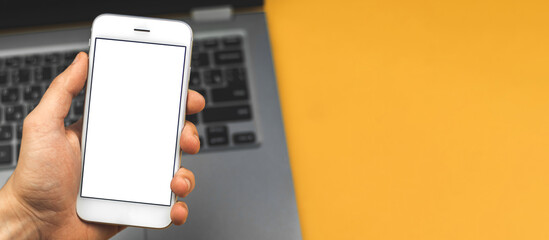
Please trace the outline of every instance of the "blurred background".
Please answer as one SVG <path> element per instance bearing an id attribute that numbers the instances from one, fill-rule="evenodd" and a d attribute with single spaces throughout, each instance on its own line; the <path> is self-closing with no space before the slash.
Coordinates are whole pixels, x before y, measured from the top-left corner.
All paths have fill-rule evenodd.
<path id="1" fill-rule="evenodd" d="M 549 4 L 545 1 L 410 1 L 388 0 L 346 1 L 266 0 L 265 6 L 270 32 L 302 233 L 304 239 L 549 239 L 549 149 L 549 97 L 549 28 Z"/>

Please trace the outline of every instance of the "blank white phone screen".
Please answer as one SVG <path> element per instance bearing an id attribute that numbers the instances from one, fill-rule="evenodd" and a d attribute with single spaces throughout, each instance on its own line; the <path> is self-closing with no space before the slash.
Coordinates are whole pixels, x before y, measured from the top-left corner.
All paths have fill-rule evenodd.
<path id="1" fill-rule="evenodd" d="M 171 205 L 170 185 L 176 161 L 180 106 L 186 102 L 182 101 L 185 57 L 186 48 L 182 46 L 99 38 L 96 38 L 91 79 L 89 83 L 90 92 L 87 125 L 84 149 L 81 196 L 91 198 L 161 205 Z"/>

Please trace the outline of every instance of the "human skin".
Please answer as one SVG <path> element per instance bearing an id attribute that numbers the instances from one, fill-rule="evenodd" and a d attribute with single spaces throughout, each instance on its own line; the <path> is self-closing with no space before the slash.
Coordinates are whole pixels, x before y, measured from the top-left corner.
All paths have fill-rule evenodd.
<path id="1" fill-rule="evenodd" d="M 38 105 L 24 120 L 21 148 L 18 164 L 12 175 L 0 191 L 0 239 L 106 239 L 123 230 L 124 226 L 101 224 L 82 221 L 76 214 L 76 200 L 78 193 L 81 170 L 81 143 L 82 119 L 65 128 L 64 119 L 69 111 L 72 100 L 85 85 L 88 67 L 88 57 L 86 53 L 81 52 L 76 57 L 73 63 L 62 73 L 54 79 Z M 171 189 L 180 199 L 185 197 L 195 188 L 195 177 L 191 171 L 180 167 L 171 182 Z M 196 127 L 187 120 L 182 131 L 180 146 L 185 153 L 194 154 L 199 151 L 200 144 Z M 177 201 L 171 209 L 171 219 L 176 226 L 185 223 L 189 211 L 188 207 L 183 201 Z M 205 99 L 198 93 L 189 89 L 186 114 L 194 114 L 204 109 Z"/>

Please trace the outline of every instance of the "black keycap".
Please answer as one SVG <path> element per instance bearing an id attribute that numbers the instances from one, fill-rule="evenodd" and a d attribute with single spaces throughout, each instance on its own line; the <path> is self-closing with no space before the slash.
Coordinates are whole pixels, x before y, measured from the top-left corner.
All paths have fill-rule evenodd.
<path id="1" fill-rule="evenodd" d="M 11 58 L 7 58 L 5 64 L 8 67 L 17 67 L 21 65 L 21 58 L 19 57 L 9 57 Z"/>
<path id="2" fill-rule="evenodd" d="M 7 85 L 8 81 L 8 72 L 5 70 L 0 70 L 0 85 Z"/>
<path id="3" fill-rule="evenodd" d="M 73 108 L 74 114 L 78 116 L 82 116 L 84 109 L 84 103 L 83 99 L 77 99 L 73 101 Z"/>
<path id="4" fill-rule="evenodd" d="M 13 132 L 13 127 L 10 125 L 3 125 L 1 126 L 0 127 L 0 141 L 3 141 L 10 140 L 14 137 Z"/>
<path id="5" fill-rule="evenodd" d="M 13 88 L 5 88 L 1 90 L 0 97 L 2 101 L 2 103 L 12 103 L 18 101 L 20 98 L 20 92 L 18 88 Z"/>
<path id="6" fill-rule="evenodd" d="M 192 59 L 191 63 L 192 67 L 196 68 L 197 67 L 202 67 L 209 66 L 209 57 L 207 53 L 201 52 L 197 52 L 192 55 Z"/>
<path id="7" fill-rule="evenodd" d="M 242 63 L 244 61 L 244 57 L 242 51 L 240 50 L 231 50 L 227 51 L 219 51 L 214 53 L 214 55 L 215 63 L 219 65 L 232 64 Z"/>
<path id="8" fill-rule="evenodd" d="M 244 68 L 229 68 L 224 71 L 224 77 L 226 82 L 230 85 L 245 85 L 246 81 L 246 72 Z"/>
<path id="9" fill-rule="evenodd" d="M 242 41 L 242 38 L 239 36 L 232 36 L 228 37 L 224 37 L 222 41 L 225 46 L 240 46 Z"/>
<path id="10" fill-rule="evenodd" d="M 23 99 L 26 101 L 39 101 L 42 95 L 42 90 L 41 86 L 37 85 L 33 85 L 35 86 L 26 86 L 23 90 Z"/>
<path id="11" fill-rule="evenodd" d="M 19 69 L 17 81 L 17 83 L 26 83 L 30 82 L 31 78 L 31 70 L 28 68 L 22 68 L 24 69 Z"/>
<path id="12" fill-rule="evenodd" d="M 16 127 L 16 135 L 17 139 L 22 139 L 23 124 L 17 124 Z"/>
<path id="13" fill-rule="evenodd" d="M 190 80 L 189 85 L 192 86 L 199 86 L 201 82 L 200 76 L 199 72 L 193 71 L 192 71 L 190 76 Z"/>
<path id="14" fill-rule="evenodd" d="M 242 100 L 247 100 L 248 98 L 248 92 L 247 88 L 244 84 L 243 86 L 237 87 L 233 87 L 221 88 L 211 89 L 211 94 L 213 102 L 237 101 Z"/>
<path id="15" fill-rule="evenodd" d="M 46 55 L 44 59 L 45 63 L 50 64 L 55 63 L 59 63 L 61 59 L 61 58 L 60 54 L 56 53 L 54 53 Z"/>
<path id="16" fill-rule="evenodd" d="M 43 81 L 49 82 L 49 81 L 53 80 L 53 74 L 52 67 L 50 66 L 45 66 L 41 68 L 41 75 L 40 80 Z"/>
<path id="17" fill-rule="evenodd" d="M 211 122 L 222 121 L 248 120 L 252 118 L 251 110 L 249 105 L 241 105 L 243 106 L 220 107 L 210 107 L 205 109 L 202 114 L 202 118 L 205 123 Z"/>
<path id="18" fill-rule="evenodd" d="M 8 73 L 11 83 L 17 84 L 19 81 L 18 77 L 19 73 L 19 71 L 14 69 L 15 70 L 8 71 Z"/>
<path id="19" fill-rule="evenodd" d="M 208 145 L 212 146 L 227 145 L 228 143 L 228 134 L 227 127 L 225 126 L 212 126 L 207 128 L 207 137 Z"/>
<path id="20" fill-rule="evenodd" d="M 206 48 L 214 48 L 218 46 L 218 42 L 217 39 L 211 38 L 209 39 L 205 39 L 201 41 L 201 44 Z"/>
<path id="21" fill-rule="evenodd" d="M 25 59 L 25 64 L 28 65 L 36 66 L 37 65 L 40 63 L 41 56 L 39 55 L 29 55 L 31 56 L 26 56 Z"/>
<path id="22" fill-rule="evenodd" d="M 23 106 L 19 105 L 11 105 L 13 106 L 9 106 L 5 107 L 5 115 L 6 121 L 21 121 L 23 120 L 25 116 Z"/>
<path id="23" fill-rule="evenodd" d="M 221 73 L 221 70 L 217 69 L 212 69 L 214 70 L 208 70 L 204 72 L 204 82 L 209 85 L 217 85 L 222 84 L 223 81 Z"/>
<path id="24" fill-rule="evenodd" d="M 186 120 L 191 122 L 196 125 L 197 123 L 198 125 L 198 115 L 196 114 L 192 114 L 194 115 L 188 115 L 186 116 Z"/>
<path id="25" fill-rule="evenodd" d="M 240 133 L 237 133 L 233 134 L 233 142 L 236 144 L 240 144 L 251 143 L 255 142 L 255 133 L 253 132 L 244 132 Z"/>
<path id="26" fill-rule="evenodd" d="M 10 164 L 12 161 L 12 146 L 10 145 L 0 145 L 0 164 Z"/>

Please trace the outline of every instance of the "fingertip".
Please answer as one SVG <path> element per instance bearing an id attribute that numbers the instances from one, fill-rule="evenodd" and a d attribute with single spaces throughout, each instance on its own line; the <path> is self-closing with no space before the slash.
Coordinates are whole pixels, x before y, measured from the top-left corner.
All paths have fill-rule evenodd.
<path id="1" fill-rule="evenodd" d="M 206 102 L 204 96 L 196 91 L 192 90 L 188 90 L 187 103 L 187 114 L 195 114 L 203 110 L 205 106 Z"/>
<path id="2" fill-rule="evenodd" d="M 177 225 L 181 225 L 185 223 L 187 219 L 188 215 L 188 207 L 186 203 L 182 202 L 176 202 L 172 208 L 171 211 L 170 216 L 172 220 L 173 224 Z"/>
<path id="3" fill-rule="evenodd" d="M 195 154 L 199 152 L 200 148 L 200 141 L 196 127 L 192 122 L 188 121 L 187 120 L 181 134 L 180 145 L 181 149 L 186 153 L 191 154 Z"/>
<path id="4" fill-rule="evenodd" d="M 171 187 L 170 185 L 172 192 L 173 192 L 178 196 L 183 197 L 188 194 L 188 189 L 190 189 L 190 185 L 188 185 L 186 181 L 180 177 L 177 177 L 177 176 L 173 178 L 171 182 Z"/>

